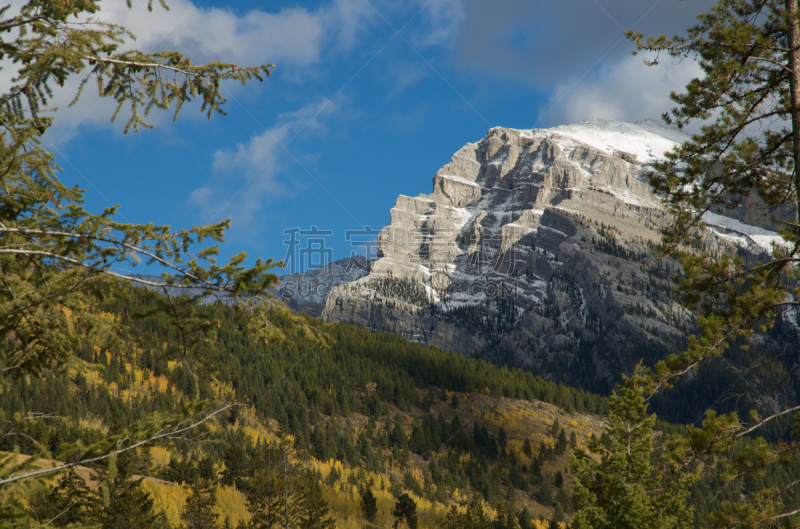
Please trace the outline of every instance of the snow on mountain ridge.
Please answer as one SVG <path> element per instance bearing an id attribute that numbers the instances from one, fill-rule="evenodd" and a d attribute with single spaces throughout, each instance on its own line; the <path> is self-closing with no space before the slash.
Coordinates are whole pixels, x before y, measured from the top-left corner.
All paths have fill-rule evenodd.
<path id="1" fill-rule="evenodd" d="M 628 122 L 606 119 L 596 119 L 575 124 L 558 126 L 550 129 L 532 129 L 522 132 L 527 136 L 537 137 L 556 134 L 612 155 L 618 151 L 630 154 L 637 158 L 638 163 L 650 163 L 664 159 L 665 153 L 682 143 L 690 139 L 689 135 L 652 119 Z"/>
<path id="2" fill-rule="evenodd" d="M 415 196 L 399 196 L 390 214 L 390 223 L 378 234 L 378 259 L 370 264 L 368 275 L 330 288 L 321 317 L 400 334 L 415 341 L 527 369 L 567 382 L 612 388 L 619 374 L 644 358 L 650 364 L 682 349 L 687 330 L 694 327 L 694 315 L 676 299 L 673 278 L 682 270 L 673 258 L 660 259 L 654 254 L 663 228 L 675 222 L 649 184 L 650 164 L 690 137 L 656 121 L 625 122 L 598 120 L 549 129 L 491 128 L 483 139 L 463 145 L 432 177 L 432 193 Z M 761 226 L 746 224 L 766 217 L 752 200 L 726 215 L 707 214 L 704 219 L 710 230 L 705 241 L 708 252 L 736 254 L 755 262 L 781 238 L 765 223 Z"/>

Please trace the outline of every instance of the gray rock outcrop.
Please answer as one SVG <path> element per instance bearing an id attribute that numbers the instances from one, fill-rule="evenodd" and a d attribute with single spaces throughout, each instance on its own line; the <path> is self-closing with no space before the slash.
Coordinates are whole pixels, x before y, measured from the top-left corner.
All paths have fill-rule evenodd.
<path id="1" fill-rule="evenodd" d="M 678 303 L 671 277 L 680 271 L 676 261 L 654 259 L 653 249 L 660 239 L 659 229 L 671 220 L 646 182 L 650 164 L 686 138 L 681 133 L 652 120 L 634 123 L 600 120 L 551 129 L 518 130 L 493 127 L 482 141 L 465 145 L 433 177 L 431 195 L 400 196 L 390 214 L 391 220 L 378 237 L 379 260 L 373 262 L 367 275 L 332 287 L 326 297 L 322 318 L 398 333 L 416 341 L 529 369 L 546 376 L 551 372 L 568 373 L 564 381 L 605 391 L 621 372 L 643 357 L 652 361 L 682 347 L 693 326 L 693 316 Z M 764 253 L 776 234 L 732 218 L 715 216 L 706 218 L 713 229 L 706 241 L 708 251 L 745 251 L 754 256 Z M 741 221 L 755 220 L 741 213 Z"/>

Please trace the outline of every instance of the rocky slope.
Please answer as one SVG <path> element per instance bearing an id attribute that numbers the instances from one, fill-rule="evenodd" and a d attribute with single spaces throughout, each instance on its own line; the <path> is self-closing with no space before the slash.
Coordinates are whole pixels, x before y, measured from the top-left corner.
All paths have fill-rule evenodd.
<path id="1" fill-rule="evenodd" d="M 651 362 L 681 348 L 693 326 L 692 315 L 679 305 L 671 279 L 680 269 L 675 261 L 654 259 L 652 249 L 660 238 L 659 229 L 670 220 L 645 178 L 649 165 L 686 137 L 654 120 L 634 123 L 600 120 L 549 129 L 519 130 L 493 127 L 482 141 L 465 145 L 433 177 L 433 193 L 416 197 L 400 196 L 391 212 L 391 221 L 378 236 L 379 259 L 372 264 L 368 275 L 334 286 L 327 295 L 322 317 L 402 334 L 413 340 L 523 368 L 588 388 L 606 392 L 620 372 L 626 371 L 641 358 Z M 763 254 L 777 238 L 776 233 L 740 221 L 756 222 L 759 216 L 738 212 L 737 219 L 709 214 L 706 220 L 713 230 L 706 242 L 709 251 L 738 251 L 754 258 Z"/>
<path id="2" fill-rule="evenodd" d="M 281 277 L 281 282 L 276 295 L 285 301 L 288 306 L 298 312 L 306 313 L 314 317 L 320 317 L 330 290 L 334 287 L 339 285 L 353 282 L 367 275 L 371 265 L 362 255 L 332 262 L 323 267 L 300 273 L 287 274 Z"/>

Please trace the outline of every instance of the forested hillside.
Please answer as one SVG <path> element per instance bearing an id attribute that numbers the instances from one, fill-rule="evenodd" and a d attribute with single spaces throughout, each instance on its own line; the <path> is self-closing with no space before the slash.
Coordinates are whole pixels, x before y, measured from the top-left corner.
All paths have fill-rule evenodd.
<path id="1" fill-rule="evenodd" d="M 7 381 L 0 398 L 0 409 L 9 427 L 0 441 L 0 450 L 70 461 L 85 448 L 156 414 L 173 415 L 202 399 L 212 410 L 239 403 L 182 437 L 121 454 L 111 466 L 105 462 L 4 493 L 6 500 L 16 496 L 25 515 L 63 528 L 70 523 L 111 523 L 113 517 L 139 518 L 142 527 L 271 527 L 283 524 L 287 504 L 295 524 L 330 519 L 336 527 L 389 526 L 400 519 L 410 527 L 545 527 L 550 520 L 567 521 L 573 510 L 569 454 L 574 447 L 584 448 L 589 436 L 602 439 L 609 399 L 543 380 L 530 373 L 506 369 L 407 341 L 395 335 L 308 320 L 321 333 L 313 336 L 290 322 L 281 327 L 287 337 L 273 343 L 251 338 L 234 320 L 234 310 L 220 302 L 200 309 L 215 330 L 203 355 L 205 370 L 193 370 L 166 355 L 181 336 L 163 315 L 149 315 L 159 294 L 135 288 L 127 300 L 107 303 L 105 315 L 130 324 L 119 346 L 105 355 L 84 347 L 68 379 L 21 378 Z M 753 480 L 752 487 L 787 480 L 800 466 L 794 459 L 791 466 Z M 700 481 L 694 491 L 699 523 L 713 505 L 705 500 L 711 482 Z M 657 429 L 669 433 L 679 430 L 663 422 Z M 67 509 L 69 516 L 58 517 L 59 509 Z M 121 498 L 111 504 L 103 495 Z M 39 413 L 44 419 L 25 421 Z"/>
<path id="2" fill-rule="evenodd" d="M 329 504 L 337 525 L 357 527 L 365 519 L 359 496 L 370 489 L 377 499 L 377 525 L 390 526 L 396 499 L 407 493 L 417 505 L 420 527 L 434 527 L 452 504 L 464 512 L 470 501 L 484 509 L 488 520 L 532 520 L 571 513 L 568 451 L 591 435 L 601 434 L 607 402 L 605 398 L 549 382 L 519 370 L 504 370 L 481 361 L 408 342 L 394 335 L 310 321 L 322 333 L 319 341 L 288 322 L 282 327 L 287 337 L 276 343 L 253 339 L 235 323 L 234 310 L 223 304 L 203 305 L 201 315 L 214 323 L 215 333 L 203 358 L 206 370 L 197 377 L 184 364 L 165 355 L 181 337 L 162 315 L 140 317 L 153 310 L 155 293 L 134 288 L 130 300 L 107 303 L 106 316 L 130 323 L 120 346 L 106 355 L 84 347 L 69 379 L 21 378 L 8 382 L 0 398 L 0 406 L 8 421 L 40 413 L 50 416 L 44 420 L 18 422 L 0 442 L 0 449 L 30 455 L 44 448 L 46 457 L 66 462 L 84 447 L 158 413 L 179 414 L 183 406 L 202 398 L 212 408 L 238 403 L 217 418 L 193 430 L 189 438 L 138 450 L 135 456 L 120 457 L 118 475 L 148 476 L 141 486 L 153 495 L 155 512 L 165 510 L 164 524 L 181 525 L 180 513 L 193 493 L 217 496 L 215 511 L 234 526 L 249 519 L 247 495 L 266 464 L 288 452 L 294 479 L 306 479 Z M 45 505 L 55 504 L 45 482 L 29 507 L 40 520 L 50 515 Z M 102 463 L 88 481 L 95 483 L 116 479 Z"/>

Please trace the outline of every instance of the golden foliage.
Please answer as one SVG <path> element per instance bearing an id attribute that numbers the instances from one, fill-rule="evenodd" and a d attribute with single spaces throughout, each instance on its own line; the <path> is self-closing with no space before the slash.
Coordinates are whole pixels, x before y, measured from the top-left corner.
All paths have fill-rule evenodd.
<path id="1" fill-rule="evenodd" d="M 223 522 L 227 519 L 232 527 L 236 527 L 241 521 L 248 522 L 251 516 L 247 509 L 245 496 L 233 486 L 218 486 L 216 489 L 217 503 L 213 511 L 220 515 L 219 520 Z"/>
<path id="2" fill-rule="evenodd" d="M 189 493 L 187 489 L 178 484 L 163 481 L 154 479 L 144 479 L 141 486 L 153 497 L 154 503 L 154 507 L 156 511 L 163 510 L 170 524 L 174 526 L 182 526 L 180 519 L 180 514 L 184 507 Z"/>
<path id="3" fill-rule="evenodd" d="M 167 466 L 172 456 L 172 452 L 166 448 L 162 446 L 156 445 L 150 446 L 150 455 L 155 466 Z"/>

